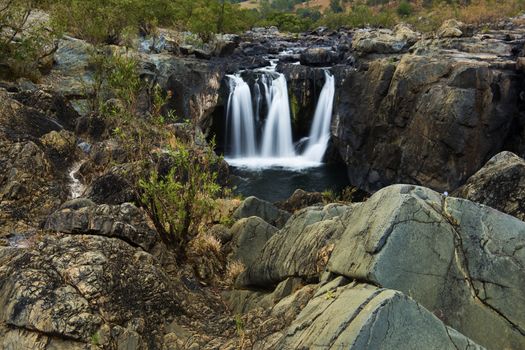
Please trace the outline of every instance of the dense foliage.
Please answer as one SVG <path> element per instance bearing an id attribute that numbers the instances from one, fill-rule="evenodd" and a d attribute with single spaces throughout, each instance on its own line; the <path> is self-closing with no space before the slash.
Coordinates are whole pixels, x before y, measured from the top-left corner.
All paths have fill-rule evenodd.
<path id="1" fill-rule="evenodd" d="M 243 31 L 255 26 L 267 26 L 274 25 L 285 31 L 300 32 L 322 25 L 336 29 L 342 26 L 352 27 L 375 26 L 390 27 L 401 21 L 412 23 L 420 30 L 435 30 L 445 19 L 456 18 L 468 23 L 480 23 L 514 15 L 525 9 L 525 0 L 329 0 L 324 7 L 310 5 L 312 1 L 298 0 L 144 0 L 0 0 L 1 53 L 25 62 L 40 58 L 52 49 L 53 33 L 65 31 L 93 43 L 125 44 L 138 33 L 146 34 L 153 33 L 158 25 L 191 31 L 207 39 L 214 33 Z M 30 16 L 36 8 L 43 9 L 52 16 L 51 26 L 43 27 Z"/>

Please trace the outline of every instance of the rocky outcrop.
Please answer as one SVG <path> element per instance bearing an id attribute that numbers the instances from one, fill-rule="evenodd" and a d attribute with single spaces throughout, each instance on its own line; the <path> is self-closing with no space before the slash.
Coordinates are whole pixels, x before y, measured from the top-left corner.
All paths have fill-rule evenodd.
<path id="1" fill-rule="evenodd" d="M 343 57 L 342 54 L 332 50 L 329 48 L 311 48 L 307 49 L 300 54 L 300 63 L 306 66 L 325 67 L 333 65 L 340 63 Z"/>
<path id="2" fill-rule="evenodd" d="M 136 164 L 128 163 L 113 167 L 93 180 L 88 187 L 86 191 L 86 196 L 95 202 L 101 204 L 107 204 L 116 205 L 128 202 L 133 202 L 139 200 L 134 186 L 135 182 L 134 179 L 138 178 L 136 173 L 137 169 Z"/>
<path id="3" fill-rule="evenodd" d="M 519 349 L 524 346 L 525 314 L 523 299 L 525 257 L 522 253 L 525 234 L 525 223 L 517 219 L 488 207 L 462 199 L 444 196 L 426 188 L 409 185 L 394 185 L 381 190 L 365 202 L 346 206 L 313 207 L 304 209 L 294 214 L 284 227 L 270 238 L 260 253 L 237 279 L 237 287 L 245 289 L 230 293 L 229 300 L 240 307 L 239 311 L 246 312 L 260 307 L 271 308 L 277 303 L 279 286 L 291 283 L 290 278 L 299 280 L 296 286 L 301 287 L 301 283 L 320 283 L 321 290 L 326 283 L 340 287 L 353 280 L 362 284 L 351 284 L 335 293 L 328 289 L 317 293 L 285 332 L 275 336 L 283 348 L 310 347 L 314 341 L 323 343 L 323 348 L 335 348 L 339 341 L 360 348 L 359 334 L 366 334 L 366 340 L 374 339 L 373 333 L 384 334 L 388 331 L 362 326 L 370 321 L 355 324 L 355 331 L 340 331 L 352 326 L 354 320 L 362 316 L 367 321 L 369 309 L 377 325 L 383 322 L 374 318 L 387 310 L 399 310 L 389 315 L 391 321 L 400 315 L 410 315 L 406 321 L 430 325 L 414 342 L 426 342 L 429 335 L 433 340 L 422 348 L 436 348 L 477 346 L 458 332 L 489 349 Z M 336 305 L 338 296 L 349 293 L 345 306 L 357 301 L 355 313 Z M 369 303 L 382 293 L 390 296 L 374 306 Z M 372 293 L 360 302 L 358 288 Z M 339 323 L 339 315 L 348 322 Z M 405 332 L 402 326 L 398 331 Z"/>
<path id="4" fill-rule="evenodd" d="M 455 191 L 453 195 L 470 200 L 474 202 L 481 203 L 518 218 L 525 221 L 525 160 L 510 152 L 502 152 L 491 158 L 487 164 L 467 180 L 466 184 Z"/>
<path id="5" fill-rule="evenodd" d="M 5 348 L 17 347 L 21 344 L 29 344 L 37 338 L 43 343 L 40 348 L 50 349 L 51 344 L 65 348 L 86 348 L 90 345 L 107 347 L 135 349 L 155 349 L 160 342 L 165 323 L 178 312 L 176 288 L 153 257 L 141 249 L 136 249 L 119 239 L 90 235 L 54 235 L 42 239 L 39 243 L 24 249 L 0 248 L 0 322 L 6 325 L 0 328 L 0 347 Z"/>
<path id="6" fill-rule="evenodd" d="M 0 88 L 0 138 L 14 141 L 25 140 L 29 139 L 34 140 L 52 131 L 60 131 L 64 127 L 55 119 L 53 114 L 48 114 L 48 111 L 38 109 L 38 99 L 27 101 L 30 105 L 26 105 L 16 100 L 16 95 L 9 93 L 5 90 Z M 69 123 L 74 123 L 74 120 L 65 120 Z"/>
<path id="7" fill-rule="evenodd" d="M 258 217 L 270 224 L 278 228 L 282 228 L 290 216 L 288 212 L 279 209 L 269 202 L 260 199 L 252 196 L 245 199 L 233 213 L 233 218 L 238 220 L 244 218 L 248 218 L 254 216 Z"/>
<path id="8" fill-rule="evenodd" d="M 442 48 L 443 43 L 425 42 L 414 45 L 417 54 L 406 54 L 399 58 L 362 61 L 361 69 L 339 78 L 341 82 L 335 107 L 332 130 L 336 145 L 347 167 L 351 184 L 368 191 L 374 191 L 393 183 L 408 183 L 425 185 L 439 191 L 450 191 L 463 184 L 466 179 L 480 169 L 487 159 L 502 149 L 516 131 L 511 126 L 522 117 L 517 103 L 521 89 L 519 74 L 514 70 L 515 62 L 507 58 L 511 53 L 512 45 L 499 42 L 505 50 L 490 53 L 498 44 L 470 47 L 470 53 L 461 53 L 456 50 L 467 43 L 457 42 L 455 47 Z"/>
<path id="9" fill-rule="evenodd" d="M 372 284 L 401 291 L 410 296 L 441 318 L 445 323 L 490 349 L 506 348 L 517 349 L 525 346 L 525 310 L 522 306 L 525 275 L 523 268 L 525 260 L 520 243 L 525 239 L 525 223 L 493 209 L 461 199 L 445 197 L 425 188 L 405 185 L 396 185 L 381 190 L 363 204 L 354 209 L 348 220 L 352 223 L 344 232 L 341 239 L 336 245 L 328 264 L 329 271 L 354 279 L 367 281 Z"/>
<path id="10" fill-rule="evenodd" d="M 440 38 L 455 38 L 463 36 L 464 34 L 462 29 L 466 28 L 465 24 L 454 19 L 449 19 L 444 22 L 438 30 L 436 35 Z"/>
<path id="11" fill-rule="evenodd" d="M 387 29 L 365 29 L 357 31 L 353 36 L 352 47 L 359 55 L 376 54 L 391 54 L 404 52 L 420 39 L 420 34 L 414 31 L 406 25 L 397 25 L 393 30 Z"/>
<path id="12" fill-rule="evenodd" d="M 97 205 L 87 200 L 82 201 L 77 199 L 62 205 L 62 209 L 49 216 L 45 226 L 46 230 L 68 234 L 84 234 L 97 235 L 113 238 L 118 238 L 135 247 L 140 247 L 146 251 L 150 251 L 158 239 L 156 231 L 146 223 L 144 214 L 132 204 L 128 203 L 113 206 L 107 205 Z"/>

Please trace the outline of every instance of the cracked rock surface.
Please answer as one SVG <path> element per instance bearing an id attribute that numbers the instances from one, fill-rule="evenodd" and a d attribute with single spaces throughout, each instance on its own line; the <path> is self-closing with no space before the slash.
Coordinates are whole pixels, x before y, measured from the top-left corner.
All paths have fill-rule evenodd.
<path id="1" fill-rule="evenodd" d="M 523 292 L 525 288 L 525 223 L 491 208 L 465 200 L 443 196 L 426 188 L 404 185 L 394 185 L 379 191 L 368 201 L 354 210 L 349 219 L 351 223 L 336 246 L 328 264 L 328 269 L 335 273 L 384 287 L 401 291 L 413 298 L 442 319 L 446 323 L 482 345 L 492 349 L 506 348 L 517 349 L 525 347 L 525 300 Z"/>
<path id="2" fill-rule="evenodd" d="M 67 341 L 68 347 L 78 343 L 101 345 L 108 347 L 119 346 L 135 348 L 152 349 L 158 344 L 164 322 L 178 313 L 176 289 L 157 261 L 147 252 L 133 247 L 119 239 L 101 236 L 85 235 L 59 235 L 47 236 L 36 245 L 28 248 L 4 248 L 0 250 L 0 321 L 6 325 L 0 329 L 0 347 L 7 348 L 16 342 L 31 344 L 38 337 L 45 344 L 58 340 Z"/>
<path id="3" fill-rule="evenodd" d="M 263 287 L 276 284 L 289 277 L 300 277 L 306 279 L 317 279 L 323 270 L 334 243 L 345 229 L 345 219 L 339 216 L 352 211 L 350 206 L 335 204 L 330 204 L 324 207 L 320 206 L 306 208 L 295 213 L 286 224 L 284 228 L 276 233 L 270 238 L 253 264 L 248 265 L 246 271 L 237 279 L 237 284 L 241 286 L 256 286 Z"/>

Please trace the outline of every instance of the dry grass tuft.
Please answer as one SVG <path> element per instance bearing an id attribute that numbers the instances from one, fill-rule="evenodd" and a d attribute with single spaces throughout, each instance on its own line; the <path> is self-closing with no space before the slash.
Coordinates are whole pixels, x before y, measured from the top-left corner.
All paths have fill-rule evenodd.
<path id="1" fill-rule="evenodd" d="M 237 260 L 234 260 L 229 262 L 226 269 L 225 282 L 230 285 L 234 283 L 238 276 L 245 271 L 246 267 L 243 263 Z"/>

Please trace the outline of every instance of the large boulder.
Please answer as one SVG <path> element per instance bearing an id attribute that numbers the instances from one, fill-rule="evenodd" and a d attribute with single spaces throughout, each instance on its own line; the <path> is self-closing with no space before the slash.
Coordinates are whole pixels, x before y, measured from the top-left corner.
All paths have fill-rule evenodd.
<path id="1" fill-rule="evenodd" d="M 481 203 L 516 217 L 525 221 L 525 160 L 510 152 L 501 152 L 489 160 L 486 165 L 467 180 L 466 184 L 462 186 L 454 192 L 454 195 L 475 202 Z"/>
<path id="2" fill-rule="evenodd" d="M 101 204 L 107 204 L 116 205 L 124 203 L 137 201 L 138 198 L 135 185 L 134 178 L 137 174 L 137 167 L 132 164 L 131 163 L 115 166 L 110 169 L 105 173 L 95 178 L 89 185 L 86 190 L 86 196 L 95 202 Z"/>
<path id="3" fill-rule="evenodd" d="M 336 245 L 328 264 L 329 271 L 354 279 L 401 291 L 410 296 L 441 318 L 447 324 L 489 349 L 517 349 L 525 347 L 525 300 L 522 292 L 525 288 L 525 258 L 521 242 L 525 242 L 525 223 L 491 208 L 465 200 L 444 196 L 425 188 L 406 185 L 395 185 L 379 191 L 366 202 L 355 208 L 346 221 L 350 223 Z"/>
<path id="4" fill-rule="evenodd" d="M 444 22 L 438 30 L 436 35 L 440 38 L 457 38 L 463 36 L 463 31 L 461 30 L 465 28 L 465 24 L 461 22 L 454 19 L 449 19 Z"/>
<path id="5" fill-rule="evenodd" d="M 0 236 L 22 234 L 33 232 L 43 224 L 47 215 L 58 209 L 61 203 L 67 199 L 69 194 L 68 188 L 62 175 L 58 174 L 51 161 L 42 148 L 32 141 L 28 141 L 12 143 L 0 140 Z"/>
<path id="6" fill-rule="evenodd" d="M 254 216 L 248 218 L 244 218 L 236 222 L 231 229 L 233 250 L 232 259 L 240 262 L 245 266 L 252 264 L 266 243 L 278 229 L 258 217 Z"/>
<path id="7" fill-rule="evenodd" d="M 400 292 L 354 282 L 344 286 L 333 288 L 328 285 L 320 288 L 284 333 L 274 348 L 285 349 L 407 349 L 483 349 L 469 339 L 443 324 L 437 317 Z"/>
<path id="8" fill-rule="evenodd" d="M 64 128 L 54 119 L 44 112 L 30 106 L 27 106 L 16 100 L 13 95 L 9 93 L 5 90 L 0 88 L 0 138 L 13 141 L 28 140 L 34 140 L 52 131 L 59 131 Z"/>
<path id="9" fill-rule="evenodd" d="M 300 61 L 302 65 L 310 66 L 323 67 L 334 65 L 340 62 L 342 58 L 341 54 L 335 51 L 330 48 L 310 48 L 303 51 L 300 55 Z"/>
<path id="10" fill-rule="evenodd" d="M 332 204 L 324 207 L 320 206 L 303 209 L 292 216 L 283 229 L 273 235 L 268 241 L 261 252 L 238 278 L 237 285 L 247 287 L 253 286 L 264 287 L 275 285 L 289 277 L 297 277 L 309 281 L 316 281 L 322 273 L 334 246 L 346 226 L 346 219 L 339 217 L 352 211 L 351 207 L 337 204 Z"/>
<path id="11" fill-rule="evenodd" d="M 256 197 L 252 196 L 245 199 L 238 207 L 233 214 L 233 218 L 237 219 L 247 218 L 253 216 L 259 217 L 270 224 L 279 228 L 283 227 L 287 220 L 289 219 L 290 215 L 288 212 L 279 209 L 275 206 L 269 202 L 259 199 Z"/>

